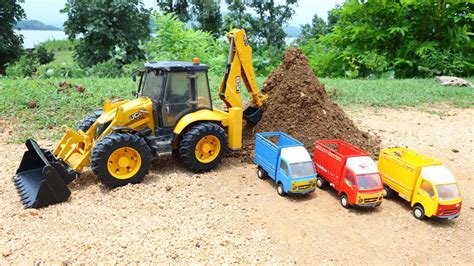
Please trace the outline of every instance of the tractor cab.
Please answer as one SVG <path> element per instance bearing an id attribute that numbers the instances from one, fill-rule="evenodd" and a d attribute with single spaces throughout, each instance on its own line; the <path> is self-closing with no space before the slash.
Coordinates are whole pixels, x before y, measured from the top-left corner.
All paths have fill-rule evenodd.
<path id="1" fill-rule="evenodd" d="M 176 125 L 180 118 L 189 113 L 193 113 L 201 109 L 208 109 L 212 110 L 212 102 L 210 94 L 207 72 L 208 72 L 208 66 L 204 64 L 200 64 L 197 58 L 194 62 L 168 61 L 146 63 L 140 79 L 138 95 L 149 98 L 153 101 L 157 115 L 155 116 L 156 122 L 156 126 L 162 128 L 172 128 Z"/>

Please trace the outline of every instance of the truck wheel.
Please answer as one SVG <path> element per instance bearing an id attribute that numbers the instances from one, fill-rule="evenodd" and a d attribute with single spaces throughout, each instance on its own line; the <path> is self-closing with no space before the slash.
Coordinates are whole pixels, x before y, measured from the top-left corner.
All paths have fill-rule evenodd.
<path id="1" fill-rule="evenodd" d="M 393 192 L 393 190 L 389 187 L 385 185 L 384 184 L 383 190 L 383 194 L 384 198 L 388 198 L 392 196 Z"/>
<path id="2" fill-rule="evenodd" d="M 421 205 L 415 205 L 412 212 L 414 217 L 419 220 L 424 220 L 425 216 L 424 209 Z"/>
<path id="3" fill-rule="evenodd" d="M 316 179 L 316 184 L 319 189 L 324 189 L 327 185 L 327 181 L 322 178 L 323 177 L 317 176 Z"/>
<path id="4" fill-rule="evenodd" d="M 342 207 L 346 208 L 346 209 L 350 207 L 350 206 L 347 196 L 344 194 L 342 194 L 340 198 L 340 202 L 342 206 Z"/>
<path id="5" fill-rule="evenodd" d="M 284 188 L 281 182 L 279 183 L 278 183 L 277 187 L 277 191 L 278 195 L 282 196 L 282 197 L 286 196 L 286 194 L 284 190 Z"/>
<path id="6" fill-rule="evenodd" d="M 267 178 L 268 176 L 267 172 L 260 167 L 258 167 L 257 174 L 257 176 L 258 178 L 263 180 Z"/>
<path id="7" fill-rule="evenodd" d="M 192 126 L 183 136 L 179 146 L 179 153 L 182 160 L 185 165 L 192 170 L 200 172 L 209 171 L 218 165 L 222 159 L 227 148 L 227 135 L 223 128 L 214 123 L 204 122 Z"/>
<path id="8" fill-rule="evenodd" d="M 103 184 L 113 188 L 125 185 L 131 183 L 133 184 L 141 182 L 149 170 L 151 162 L 151 150 L 144 140 L 136 135 L 125 133 L 114 133 L 104 137 L 98 141 L 92 151 L 90 162 L 93 173 L 100 179 Z"/>
<path id="9" fill-rule="evenodd" d="M 98 118 L 102 115 L 103 111 L 102 109 L 98 109 L 93 113 L 88 116 L 79 122 L 76 126 L 76 130 L 82 130 L 83 132 L 87 132 L 87 131 L 95 122 Z"/>

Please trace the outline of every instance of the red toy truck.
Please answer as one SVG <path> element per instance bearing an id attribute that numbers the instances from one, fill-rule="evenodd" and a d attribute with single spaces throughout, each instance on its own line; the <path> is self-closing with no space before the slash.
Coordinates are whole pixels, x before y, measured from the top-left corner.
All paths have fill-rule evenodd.
<path id="1" fill-rule="evenodd" d="M 314 156 L 313 158 L 318 176 L 316 182 L 318 188 L 322 189 L 329 184 L 336 189 L 340 198 L 341 205 L 345 208 L 352 206 L 369 207 L 375 207 L 381 204 L 383 196 L 383 186 L 378 171 L 377 166 L 368 153 L 342 140 L 323 140 L 315 142 Z"/>

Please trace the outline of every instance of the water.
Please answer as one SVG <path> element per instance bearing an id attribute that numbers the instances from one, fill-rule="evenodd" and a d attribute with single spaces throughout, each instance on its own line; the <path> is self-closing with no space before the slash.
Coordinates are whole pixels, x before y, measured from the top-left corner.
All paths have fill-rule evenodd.
<path id="1" fill-rule="evenodd" d="M 37 44 L 49 40 L 60 40 L 67 39 L 67 38 L 66 34 L 62 31 L 37 30 L 15 30 L 16 33 L 23 35 L 23 46 L 25 49 L 32 48 Z"/>

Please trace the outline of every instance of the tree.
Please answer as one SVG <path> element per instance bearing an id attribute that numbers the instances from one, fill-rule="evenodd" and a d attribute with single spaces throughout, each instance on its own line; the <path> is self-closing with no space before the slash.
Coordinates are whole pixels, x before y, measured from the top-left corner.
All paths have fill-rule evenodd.
<path id="1" fill-rule="evenodd" d="M 310 24 L 305 24 L 301 26 L 301 35 L 298 42 L 302 43 L 311 38 L 313 38 L 320 39 L 318 38 L 329 33 L 329 28 L 325 21 L 316 14 L 315 14 L 312 19 L 312 23 Z"/>
<path id="2" fill-rule="evenodd" d="M 246 13 L 246 7 L 243 0 L 224 0 L 228 6 L 227 8 L 229 12 L 224 18 L 224 27 L 227 31 L 233 28 L 242 28 L 249 29 L 250 25 L 249 22 L 252 17 L 249 13 Z"/>
<path id="3" fill-rule="evenodd" d="M 195 19 L 199 24 L 197 28 L 211 33 L 215 36 L 219 36 L 222 26 L 222 16 L 220 10 L 220 1 L 212 0 L 192 0 L 192 13 L 195 14 Z"/>
<path id="4" fill-rule="evenodd" d="M 189 8 L 189 5 L 188 0 L 157 0 L 157 4 L 160 10 L 166 14 L 170 13 L 174 13 L 182 22 L 188 22 L 191 18 L 188 8 Z"/>
<path id="5" fill-rule="evenodd" d="M 62 11 L 68 15 L 68 20 L 64 23 L 65 31 L 71 40 L 80 37 L 79 43 L 75 48 L 77 62 L 83 67 L 89 67 L 99 63 L 104 62 L 114 57 L 118 63 L 123 64 L 139 59 L 144 58 L 144 54 L 139 45 L 150 37 L 149 21 L 150 17 L 150 11 L 144 8 L 142 1 L 138 0 L 130 0 L 126 1 L 120 0 L 95 0 L 92 5 L 89 1 L 75 0 L 68 0 L 65 7 Z"/>
<path id="6" fill-rule="evenodd" d="M 286 45 L 285 40 L 286 34 L 283 29 L 283 26 L 287 24 L 287 23 L 294 13 L 292 5 L 296 4 L 297 0 L 286 0 L 284 4 L 276 6 L 274 0 L 268 0 L 264 1 L 258 0 L 250 0 L 248 4 L 254 10 L 257 15 L 255 18 L 251 18 L 249 21 L 252 30 L 249 35 L 257 45 L 265 45 L 269 47 L 275 47 L 281 51 Z"/>
<path id="7" fill-rule="evenodd" d="M 0 70 L 0 74 L 5 74 L 5 66 L 9 63 L 11 63 L 18 59 L 21 54 L 22 49 L 23 37 L 15 33 L 12 27 L 17 24 L 17 22 L 25 18 L 25 13 L 23 9 L 20 5 L 24 0 L 2 0 L 0 4 Z"/>

